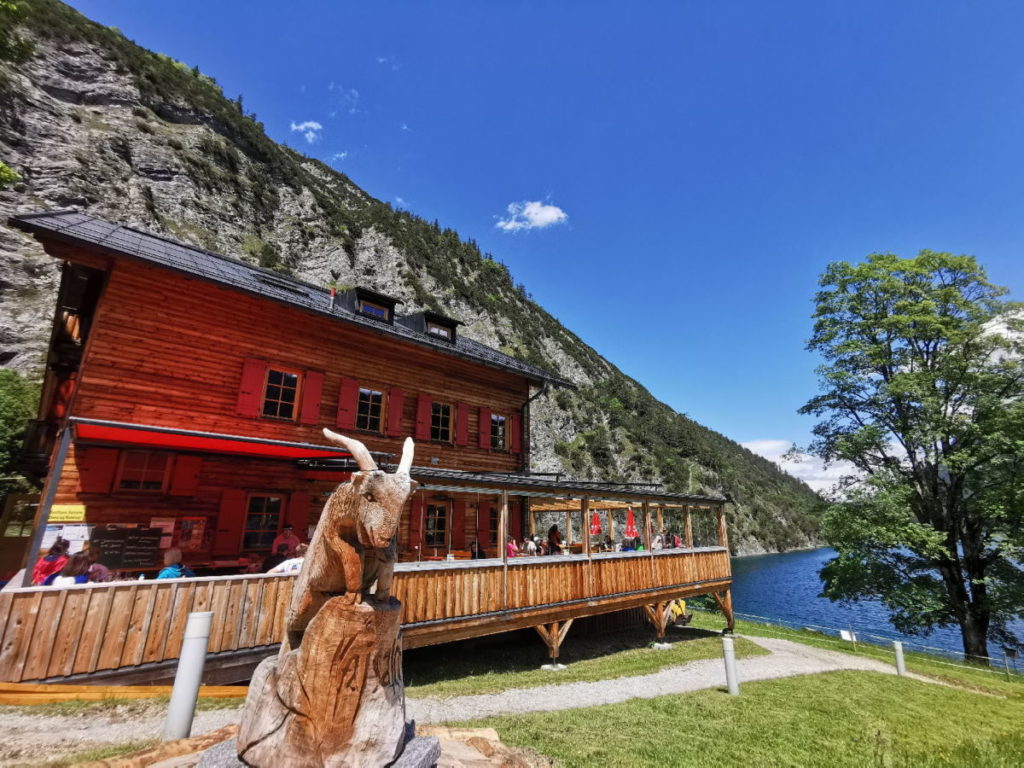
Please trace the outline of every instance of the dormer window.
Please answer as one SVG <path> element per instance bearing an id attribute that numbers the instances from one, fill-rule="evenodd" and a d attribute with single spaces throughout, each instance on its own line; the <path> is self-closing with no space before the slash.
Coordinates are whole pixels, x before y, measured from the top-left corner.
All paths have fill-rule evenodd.
<path id="1" fill-rule="evenodd" d="M 386 321 L 391 320 L 390 309 L 384 305 L 375 303 L 362 298 L 359 302 L 359 311 L 360 313 Z"/>
<path id="2" fill-rule="evenodd" d="M 426 330 L 429 335 L 438 337 L 446 340 L 451 341 L 453 336 L 453 328 L 434 322 L 428 321 L 426 324 Z"/>

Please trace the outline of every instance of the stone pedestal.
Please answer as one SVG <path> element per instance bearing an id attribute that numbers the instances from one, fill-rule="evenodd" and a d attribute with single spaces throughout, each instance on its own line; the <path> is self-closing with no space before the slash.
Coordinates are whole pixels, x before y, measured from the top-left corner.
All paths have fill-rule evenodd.
<path id="1" fill-rule="evenodd" d="M 284 768 L 386 766 L 396 759 L 405 743 L 405 714 L 400 635 L 400 604 L 394 598 L 385 604 L 351 603 L 347 596 L 329 599 L 309 624 L 298 648 L 261 663 L 252 678 L 238 736 L 238 757 L 253 768 Z"/>

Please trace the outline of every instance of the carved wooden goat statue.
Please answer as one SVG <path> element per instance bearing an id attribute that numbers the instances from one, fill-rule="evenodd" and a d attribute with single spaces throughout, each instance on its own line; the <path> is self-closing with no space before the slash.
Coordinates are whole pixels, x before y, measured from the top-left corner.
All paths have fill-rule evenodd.
<path id="1" fill-rule="evenodd" d="M 412 438 L 406 439 L 398 469 L 393 475 L 379 469 L 366 447 L 361 442 L 324 429 L 324 435 L 330 440 L 348 449 L 360 470 L 352 474 L 351 481 L 339 486 L 328 499 L 315 531 L 302 569 L 295 585 L 287 619 L 288 641 L 282 645 L 282 654 L 298 646 L 305 628 L 328 599 L 341 596 L 348 603 L 358 603 L 370 596 L 369 591 L 376 582 L 372 599 L 377 602 L 388 601 L 396 552 L 396 533 L 402 509 L 417 485 L 409 476 L 414 450 Z"/>

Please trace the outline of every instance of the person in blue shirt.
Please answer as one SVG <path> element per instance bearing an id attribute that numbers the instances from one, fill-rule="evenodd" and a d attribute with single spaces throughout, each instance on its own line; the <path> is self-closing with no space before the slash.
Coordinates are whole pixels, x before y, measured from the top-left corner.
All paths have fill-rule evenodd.
<path id="1" fill-rule="evenodd" d="M 164 567 L 158 574 L 157 579 L 184 578 L 188 578 L 195 577 L 194 572 L 182 563 L 182 553 L 180 549 L 176 548 L 169 548 L 164 555 Z"/>

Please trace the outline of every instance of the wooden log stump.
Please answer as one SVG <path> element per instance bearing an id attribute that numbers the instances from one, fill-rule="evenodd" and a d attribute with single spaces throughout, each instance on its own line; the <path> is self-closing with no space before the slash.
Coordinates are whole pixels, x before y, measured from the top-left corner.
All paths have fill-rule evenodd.
<path id="1" fill-rule="evenodd" d="M 400 603 L 393 598 L 385 604 L 353 603 L 348 595 L 329 599 L 307 626 L 300 647 L 261 663 L 252 679 L 240 727 L 238 741 L 238 758 L 254 768 L 288 768 L 368 766 L 384 766 L 394 761 L 402 749 L 405 737 L 405 712 L 400 633 Z"/>

